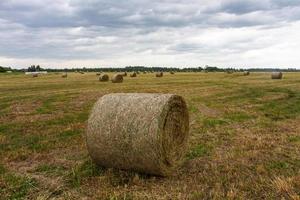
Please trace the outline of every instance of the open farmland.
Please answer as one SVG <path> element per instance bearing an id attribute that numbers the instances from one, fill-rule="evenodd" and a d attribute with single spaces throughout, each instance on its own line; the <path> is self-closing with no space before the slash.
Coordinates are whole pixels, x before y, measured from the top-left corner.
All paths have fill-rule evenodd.
<path id="1" fill-rule="evenodd" d="M 160 78 L 156 78 L 154 74 L 139 74 L 136 78 L 124 77 L 124 83 L 99 82 L 96 73 L 69 73 L 67 78 L 63 79 L 60 74 L 51 73 L 34 78 L 20 74 L 0 74 L 0 199 L 78 199 L 82 198 L 93 199 L 234 199 L 299 199 L 300 193 L 300 73 L 285 73 L 282 80 L 272 80 L 269 73 L 252 73 L 248 76 L 244 76 L 240 73 L 177 73 L 173 75 L 166 73 Z M 188 106 L 190 117 L 190 131 L 189 148 L 184 165 L 173 177 L 163 178 L 114 169 L 107 169 L 95 166 L 90 160 L 85 145 L 85 128 L 89 113 L 96 100 L 105 94 L 118 92 L 174 93 L 184 97 Z"/>

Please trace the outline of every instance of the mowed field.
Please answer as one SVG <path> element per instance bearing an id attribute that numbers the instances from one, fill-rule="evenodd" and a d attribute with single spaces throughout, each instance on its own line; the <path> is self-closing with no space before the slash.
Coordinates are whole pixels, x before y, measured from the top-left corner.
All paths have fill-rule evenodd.
<path id="1" fill-rule="evenodd" d="M 124 82 L 120 84 L 114 84 L 110 82 L 99 82 L 95 73 L 80 74 L 71 72 L 65 80 L 60 74 L 51 73 L 34 78 L 20 74 L 0 74 L 0 199 L 152 199 L 300 199 L 300 73 L 284 73 L 283 80 L 272 80 L 269 73 L 253 73 L 249 76 L 244 76 L 240 73 L 229 74 L 223 73 L 177 73 L 173 75 L 167 73 L 161 78 L 157 78 L 152 74 L 140 74 L 135 78 L 125 77 Z M 183 166 L 171 177 L 163 178 L 114 169 L 108 169 L 95 166 L 90 160 L 85 144 L 85 129 L 90 110 L 97 99 L 106 94 L 118 92 L 161 93 L 173 93 L 183 96 L 187 103 L 190 115 L 190 131 L 189 148 Z"/>

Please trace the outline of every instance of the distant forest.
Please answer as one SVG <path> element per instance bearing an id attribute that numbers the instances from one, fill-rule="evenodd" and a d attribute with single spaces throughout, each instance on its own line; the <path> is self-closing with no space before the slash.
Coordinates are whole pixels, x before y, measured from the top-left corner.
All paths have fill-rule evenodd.
<path id="1" fill-rule="evenodd" d="M 16 72 L 34 72 L 38 71 L 59 72 L 132 72 L 136 71 L 143 72 L 155 72 L 159 71 L 168 72 L 174 71 L 172 72 L 229 72 L 227 71 L 236 72 L 242 71 L 261 72 L 281 71 L 286 72 L 300 72 L 300 69 L 292 68 L 285 69 L 275 68 L 251 68 L 245 69 L 232 67 L 224 68 L 206 65 L 205 67 L 186 68 L 164 67 L 156 67 L 134 66 L 121 67 L 115 68 L 109 67 L 101 68 L 103 67 L 91 68 L 87 67 L 77 68 L 67 68 L 63 69 L 53 68 L 43 68 L 39 65 L 31 65 L 31 66 L 25 69 L 14 69 L 10 67 L 4 67 L 0 66 L 0 73 L 9 71 Z"/>

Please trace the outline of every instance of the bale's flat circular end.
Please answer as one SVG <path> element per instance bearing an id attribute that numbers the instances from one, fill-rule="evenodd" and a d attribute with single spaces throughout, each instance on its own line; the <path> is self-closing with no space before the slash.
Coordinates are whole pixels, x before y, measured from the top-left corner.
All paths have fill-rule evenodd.
<path id="1" fill-rule="evenodd" d="M 162 113 L 162 136 L 162 149 L 164 157 L 162 160 L 163 161 L 162 166 L 162 175 L 166 176 L 169 175 L 182 164 L 184 155 L 185 156 L 187 148 L 187 144 L 189 133 L 189 116 L 187 107 L 185 102 L 183 98 L 176 95 L 171 96 L 166 104 Z"/>

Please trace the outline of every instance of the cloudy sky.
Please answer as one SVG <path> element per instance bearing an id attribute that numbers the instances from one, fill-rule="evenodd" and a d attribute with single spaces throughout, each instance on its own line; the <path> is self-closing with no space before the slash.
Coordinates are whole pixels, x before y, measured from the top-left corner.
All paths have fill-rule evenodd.
<path id="1" fill-rule="evenodd" d="M 208 65 L 226 67 L 300 67 L 300 0 L 140 0 L 129 0 L 125 1 L 117 0 L 0 0 L 0 65 L 21 68 L 33 64 L 38 64 L 49 67 L 71 67 L 88 66 L 92 67 L 105 66 L 120 66 L 135 65 L 177 67 L 194 67 Z"/>

